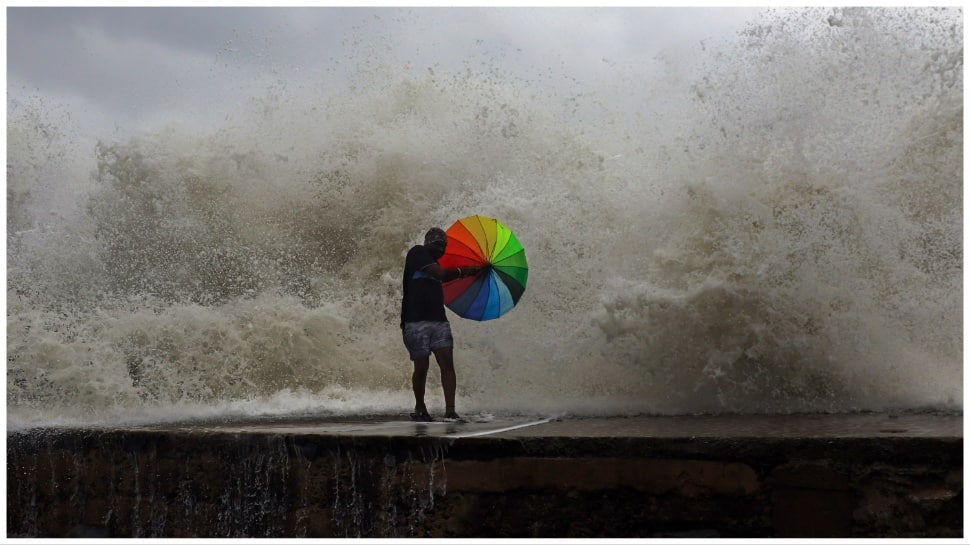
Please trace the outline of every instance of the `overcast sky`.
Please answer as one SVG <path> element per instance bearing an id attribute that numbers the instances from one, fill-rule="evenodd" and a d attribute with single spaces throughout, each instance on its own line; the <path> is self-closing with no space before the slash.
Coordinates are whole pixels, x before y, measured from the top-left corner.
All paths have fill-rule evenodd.
<path id="1" fill-rule="evenodd" d="M 136 131 L 158 126 L 173 118 L 218 116 L 253 92 L 273 85 L 290 86 L 348 76 L 353 70 L 351 59 L 360 59 L 371 48 L 386 61 L 407 63 L 421 70 L 489 66 L 521 76 L 547 68 L 566 78 L 597 79 L 610 67 L 647 65 L 659 52 L 699 46 L 700 42 L 735 33 L 756 17 L 757 9 L 717 8 L 495 8 L 319 7 L 289 8 L 150 8 L 8 7 L 7 12 L 7 68 L 8 114 L 14 101 L 39 101 L 64 110 L 86 131 Z"/>

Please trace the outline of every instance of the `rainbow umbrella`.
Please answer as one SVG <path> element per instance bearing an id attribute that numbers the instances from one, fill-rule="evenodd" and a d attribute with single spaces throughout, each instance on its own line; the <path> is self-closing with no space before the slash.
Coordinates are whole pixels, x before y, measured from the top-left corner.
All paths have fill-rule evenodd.
<path id="1" fill-rule="evenodd" d="M 525 290 L 528 274 L 528 267 L 523 247 L 509 229 L 493 218 L 477 215 L 458 220 L 447 230 L 448 242 L 445 253 L 438 261 L 443 268 L 474 266 L 483 267 L 479 274 L 453 280 L 443 285 L 446 306 L 461 317 L 481 321 L 494 319 L 510 311 L 520 299 Z"/>

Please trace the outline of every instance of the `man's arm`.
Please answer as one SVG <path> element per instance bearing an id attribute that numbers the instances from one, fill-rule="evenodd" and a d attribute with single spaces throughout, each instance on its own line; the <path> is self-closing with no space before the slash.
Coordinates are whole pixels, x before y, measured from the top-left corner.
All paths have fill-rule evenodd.
<path id="1" fill-rule="evenodd" d="M 422 271 L 427 273 L 433 276 L 442 282 L 448 282 L 463 277 L 471 276 L 478 273 L 482 267 L 467 267 L 443 268 L 436 262 L 423 267 Z"/>

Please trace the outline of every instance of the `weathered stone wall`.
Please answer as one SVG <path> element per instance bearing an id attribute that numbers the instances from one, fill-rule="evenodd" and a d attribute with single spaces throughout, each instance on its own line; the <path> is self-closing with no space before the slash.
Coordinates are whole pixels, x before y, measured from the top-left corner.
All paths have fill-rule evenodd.
<path id="1" fill-rule="evenodd" d="M 204 433 L 188 431 L 38 430 L 8 434 L 8 532 L 10 537 L 644 537 L 673 536 L 728 537 L 962 537 L 962 438 L 787 439 L 515 438 L 479 437 L 452 441 L 428 437 L 343 437 L 330 435 L 254 433 Z"/>

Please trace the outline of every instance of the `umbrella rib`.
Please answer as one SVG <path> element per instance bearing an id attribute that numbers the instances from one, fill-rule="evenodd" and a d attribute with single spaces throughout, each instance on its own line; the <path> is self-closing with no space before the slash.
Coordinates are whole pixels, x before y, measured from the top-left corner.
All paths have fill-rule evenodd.
<path id="1" fill-rule="evenodd" d="M 482 222 L 483 217 L 479 215 L 476 215 L 476 219 L 480 227 L 481 227 L 482 233 L 485 238 L 485 246 L 483 249 L 487 261 L 490 261 L 492 257 L 492 248 L 489 247 L 490 245 L 486 227 L 483 221 Z"/>
<path id="2" fill-rule="evenodd" d="M 477 256 L 481 254 L 480 250 L 475 250 L 477 249 L 472 248 L 463 242 L 457 239 L 451 239 L 454 243 L 458 244 L 467 249 L 473 254 Z"/>

